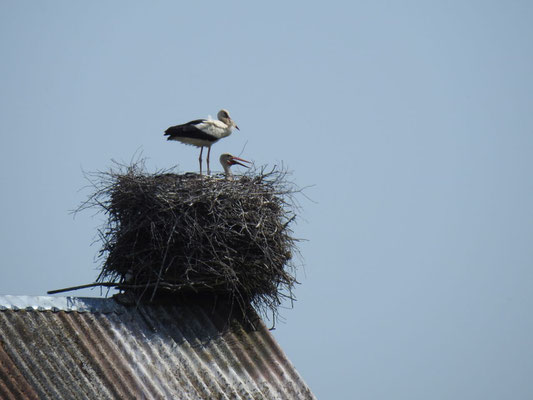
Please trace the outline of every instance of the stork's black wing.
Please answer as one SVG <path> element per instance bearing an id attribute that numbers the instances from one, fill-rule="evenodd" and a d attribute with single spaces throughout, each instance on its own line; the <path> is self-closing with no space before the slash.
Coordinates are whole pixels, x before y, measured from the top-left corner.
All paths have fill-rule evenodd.
<path id="1" fill-rule="evenodd" d="M 168 136 L 167 140 L 175 140 L 179 138 L 186 138 L 204 140 L 211 142 L 215 142 L 218 138 L 215 137 L 197 128 L 196 126 L 207 120 L 204 119 L 197 119 L 199 120 L 194 120 L 187 123 L 170 127 L 166 130 L 164 135 Z"/>

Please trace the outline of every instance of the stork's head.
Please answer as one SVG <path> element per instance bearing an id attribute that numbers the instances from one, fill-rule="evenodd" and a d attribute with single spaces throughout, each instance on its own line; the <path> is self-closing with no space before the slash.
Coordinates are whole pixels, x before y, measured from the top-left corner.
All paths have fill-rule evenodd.
<path id="1" fill-rule="evenodd" d="M 233 127 L 237 129 L 238 130 L 240 130 L 238 126 L 236 124 L 231 118 L 228 111 L 224 109 L 223 109 L 218 112 L 217 117 L 219 120 L 223 122 L 230 127 Z"/>
<path id="2" fill-rule="evenodd" d="M 225 172 L 226 176 L 226 177 L 230 178 L 232 174 L 231 173 L 230 168 L 231 166 L 236 164 L 249 168 L 249 166 L 241 162 L 247 163 L 251 163 L 251 162 L 238 157 L 232 155 L 228 153 L 225 153 L 220 156 L 220 162 Z"/>

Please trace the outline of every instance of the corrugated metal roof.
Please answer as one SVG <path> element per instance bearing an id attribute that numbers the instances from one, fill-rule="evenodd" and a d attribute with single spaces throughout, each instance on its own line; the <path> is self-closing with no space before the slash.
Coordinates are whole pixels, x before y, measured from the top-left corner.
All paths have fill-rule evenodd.
<path id="1" fill-rule="evenodd" d="M 314 399 L 313 395 L 263 323 L 259 321 L 254 329 L 242 321 L 228 318 L 229 305 L 210 302 L 132 306 L 124 306 L 111 299 L 55 297 L 0 296 L 0 399 L 7 399 L 214 399 Z"/>

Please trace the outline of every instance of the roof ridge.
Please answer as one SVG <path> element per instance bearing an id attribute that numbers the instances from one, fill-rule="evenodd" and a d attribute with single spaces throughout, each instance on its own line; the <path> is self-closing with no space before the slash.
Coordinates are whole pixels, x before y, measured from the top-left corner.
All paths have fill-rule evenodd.
<path id="1" fill-rule="evenodd" d="M 62 296 L 38 296 L 16 295 L 0 295 L 0 311 L 12 310 L 15 311 L 21 310 L 38 311 L 51 311 L 55 312 L 59 311 L 74 312 L 105 313 L 122 313 L 126 312 L 125 307 L 118 303 L 112 298 L 98 298 Z"/>

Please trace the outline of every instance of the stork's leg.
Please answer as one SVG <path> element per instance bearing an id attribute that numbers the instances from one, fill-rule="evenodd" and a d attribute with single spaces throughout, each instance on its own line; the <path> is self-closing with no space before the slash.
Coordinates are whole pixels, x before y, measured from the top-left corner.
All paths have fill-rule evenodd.
<path id="1" fill-rule="evenodd" d="M 209 161 L 210 159 L 210 152 L 211 146 L 208 147 L 207 162 L 207 174 L 210 175 Z"/>
<path id="2" fill-rule="evenodd" d="M 201 150 L 199 157 L 200 175 L 202 175 L 202 157 L 203 147 L 202 145 Z"/>

